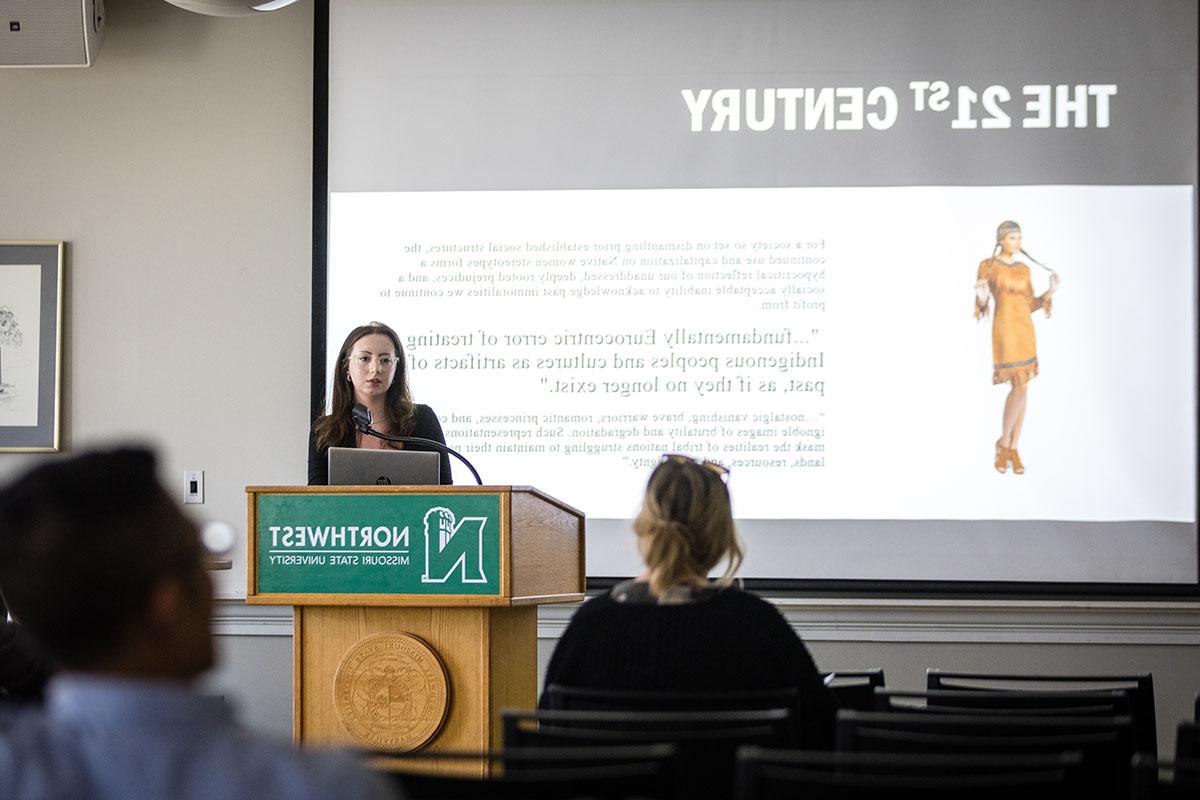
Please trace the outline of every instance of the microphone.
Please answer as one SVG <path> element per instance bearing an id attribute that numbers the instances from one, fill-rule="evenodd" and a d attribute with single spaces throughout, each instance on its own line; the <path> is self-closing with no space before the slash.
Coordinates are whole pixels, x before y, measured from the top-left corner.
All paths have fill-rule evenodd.
<path id="1" fill-rule="evenodd" d="M 480 475 L 471 463 L 461 454 L 440 442 L 422 437 L 396 436 L 379 432 L 371 427 L 372 416 L 369 409 L 363 404 L 356 403 L 353 407 L 352 414 L 356 429 L 360 432 L 390 442 L 418 444 L 434 450 L 454 457 L 466 466 L 479 485 L 483 485 Z"/>
<path id="2" fill-rule="evenodd" d="M 356 428 L 359 432 L 368 433 L 371 429 L 370 427 L 372 419 L 370 410 L 363 404 L 356 403 L 352 410 L 352 415 Z"/>

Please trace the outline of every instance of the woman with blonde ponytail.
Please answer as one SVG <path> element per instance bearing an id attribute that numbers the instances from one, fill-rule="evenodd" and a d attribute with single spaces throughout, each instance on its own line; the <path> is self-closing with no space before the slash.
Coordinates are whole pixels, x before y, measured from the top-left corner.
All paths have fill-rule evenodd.
<path id="1" fill-rule="evenodd" d="M 724 587 L 730 584 L 744 557 L 744 552 L 733 522 L 729 494 L 722 476 L 728 472 L 714 462 L 702 462 L 699 466 L 687 456 L 678 461 L 669 456 L 651 476 L 642 509 L 633 524 L 642 557 L 647 567 L 644 577 L 649 591 L 661 603 L 671 603 L 690 596 L 695 589 L 707 587 L 709 573 L 723 560 L 728 563 L 724 572 L 712 585 Z"/>
<path id="2" fill-rule="evenodd" d="M 632 526 L 645 567 L 641 577 L 623 582 L 584 604 L 576 613 L 553 653 L 545 679 L 545 685 L 641 691 L 705 692 L 798 689 L 805 746 L 820 747 L 831 744 L 835 706 L 805 646 L 773 605 L 734 585 L 734 577 L 744 558 L 744 549 L 733 522 L 727 482 L 729 470 L 716 463 L 668 453 L 650 475 L 643 504 Z M 723 566 L 717 578 L 708 577 Z"/>

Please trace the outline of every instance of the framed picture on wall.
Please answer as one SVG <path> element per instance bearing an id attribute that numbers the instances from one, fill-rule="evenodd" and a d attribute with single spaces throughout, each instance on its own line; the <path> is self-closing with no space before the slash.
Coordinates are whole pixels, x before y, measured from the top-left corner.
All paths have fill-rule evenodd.
<path id="1" fill-rule="evenodd" d="M 0 241 L 0 452 L 51 452 L 60 450 L 60 429 L 64 242 Z"/>

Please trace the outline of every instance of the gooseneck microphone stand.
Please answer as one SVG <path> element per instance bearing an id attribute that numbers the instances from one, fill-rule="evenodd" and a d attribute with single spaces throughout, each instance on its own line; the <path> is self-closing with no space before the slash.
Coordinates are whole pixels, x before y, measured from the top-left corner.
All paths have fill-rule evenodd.
<path id="1" fill-rule="evenodd" d="M 418 444 L 439 452 L 452 456 L 464 464 L 476 480 L 478 485 L 483 485 L 480 475 L 470 462 L 461 454 L 442 443 L 422 437 L 396 436 L 377 431 L 370 426 L 372 421 L 370 411 L 364 404 L 355 404 L 351 413 L 358 432 L 391 442 Z"/>

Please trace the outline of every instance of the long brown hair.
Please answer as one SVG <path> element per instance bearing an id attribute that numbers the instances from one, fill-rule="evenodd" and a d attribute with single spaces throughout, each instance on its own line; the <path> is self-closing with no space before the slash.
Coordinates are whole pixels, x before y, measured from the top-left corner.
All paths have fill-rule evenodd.
<path id="1" fill-rule="evenodd" d="M 394 346 L 397 358 L 396 371 L 385 397 L 385 405 L 390 432 L 400 435 L 409 435 L 413 423 L 414 409 L 407 382 L 407 367 L 405 354 L 399 338 L 394 330 L 381 322 L 371 322 L 355 328 L 349 333 L 340 349 L 331 377 L 332 403 L 329 413 L 316 419 L 314 426 L 317 447 L 322 450 L 332 446 L 353 446 L 355 431 L 352 410 L 355 403 L 353 386 L 349 378 L 349 360 L 351 349 L 359 339 L 372 334 L 380 334 L 389 338 Z"/>
<path id="2" fill-rule="evenodd" d="M 743 547 L 734 526 L 728 490 L 720 475 L 700 463 L 673 459 L 661 462 L 650 476 L 642 509 L 633 523 L 633 529 L 641 540 L 641 550 L 648 568 L 650 591 L 659 599 L 671 588 L 690 578 L 704 577 L 721 561 L 727 559 L 729 564 L 717 584 L 728 586 L 744 558 Z"/>

